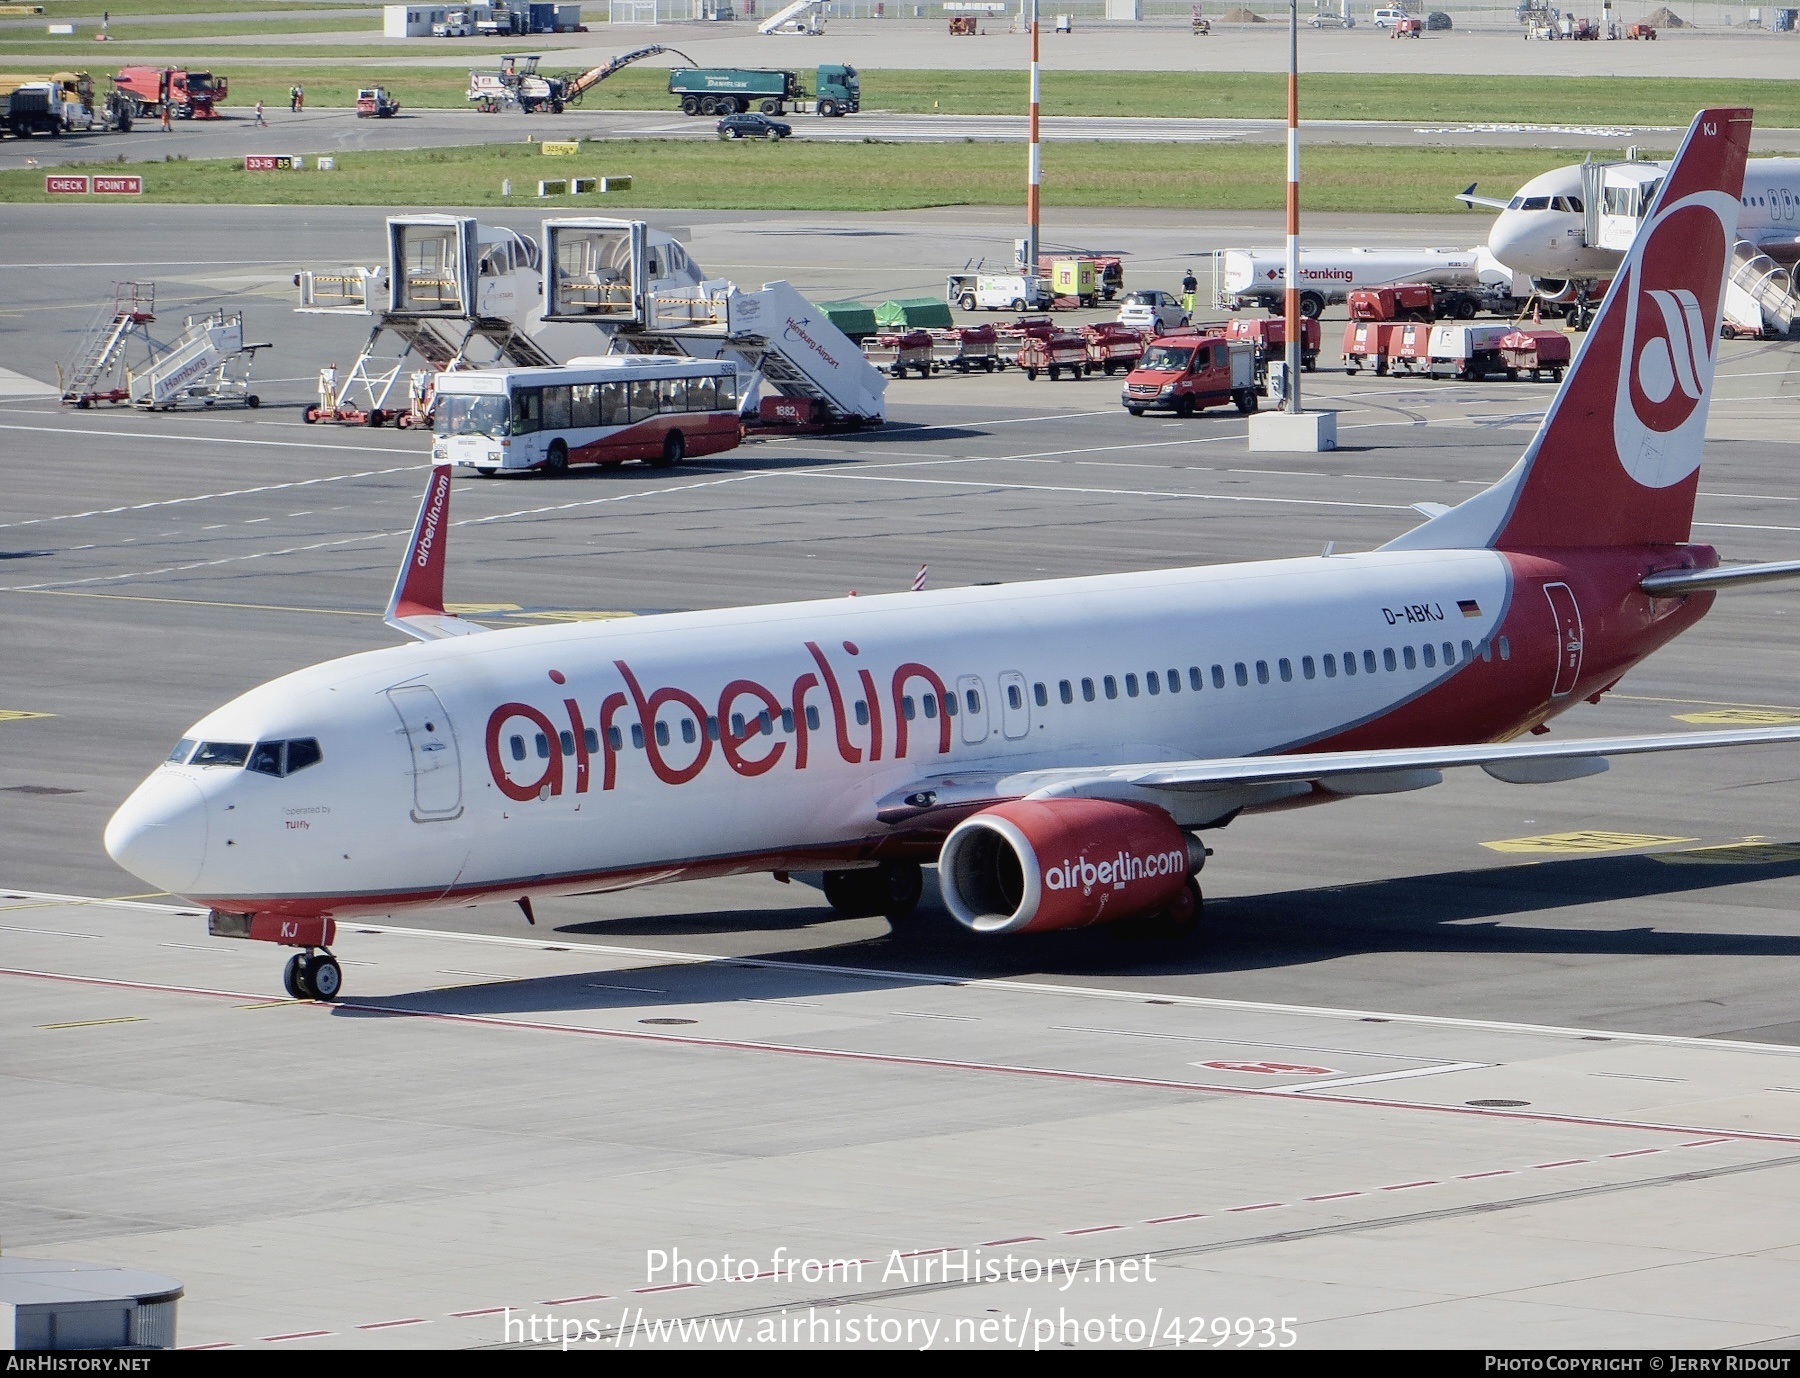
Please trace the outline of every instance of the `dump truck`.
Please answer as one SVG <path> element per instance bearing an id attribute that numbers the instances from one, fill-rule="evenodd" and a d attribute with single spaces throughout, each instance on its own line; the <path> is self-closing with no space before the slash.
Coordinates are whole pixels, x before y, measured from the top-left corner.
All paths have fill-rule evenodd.
<path id="1" fill-rule="evenodd" d="M 204 71 L 138 66 L 124 67 L 113 79 L 117 88 L 131 99 L 137 119 L 156 118 L 162 102 L 169 101 L 173 117 L 185 119 L 208 119 L 217 117 L 216 106 L 224 102 L 228 94 L 228 80 Z"/>
<path id="2" fill-rule="evenodd" d="M 670 71 L 668 88 L 685 115 L 726 115 L 756 110 L 767 115 L 815 113 L 828 119 L 860 111 L 860 81 L 856 68 L 843 64 L 821 64 L 815 71 L 813 92 L 809 97 L 802 74 L 792 70 L 721 68 L 677 68 Z"/>
<path id="3" fill-rule="evenodd" d="M 130 100 L 116 89 L 96 97 L 93 78 L 88 72 L 64 71 L 48 75 L 0 74 L 0 128 L 16 137 L 27 137 L 34 133 L 61 134 L 67 132 L 102 131 L 130 132 L 135 108 Z"/>

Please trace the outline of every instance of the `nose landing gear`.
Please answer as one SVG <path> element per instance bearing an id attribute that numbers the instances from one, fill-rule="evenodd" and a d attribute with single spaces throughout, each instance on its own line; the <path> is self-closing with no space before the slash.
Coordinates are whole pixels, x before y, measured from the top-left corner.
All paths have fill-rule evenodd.
<path id="1" fill-rule="evenodd" d="M 336 958 L 329 951 L 309 949 L 293 956 L 284 969 L 284 986 L 293 999 L 323 1002 L 334 1000 L 341 990 L 342 982 L 341 968 Z"/>

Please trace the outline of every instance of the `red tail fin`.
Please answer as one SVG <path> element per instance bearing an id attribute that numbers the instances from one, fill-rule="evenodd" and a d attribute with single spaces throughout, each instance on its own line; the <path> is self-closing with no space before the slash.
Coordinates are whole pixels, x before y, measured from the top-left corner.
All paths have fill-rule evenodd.
<path id="1" fill-rule="evenodd" d="M 439 465 L 432 470 L 405 557 L 399 571 L 385 616 L 387 624 L 425 641 L 485 630 L 477 625 L 463 622 L 443 609 L 445 551 L 448 534 L 451 467 Z"/>
<path id="2" fill-rule="evenodd" d="M 1488 545 L 1506 549 L 1686 542 L 1690 533 L 1728 267 L 1741 195 L 1753 113 L 1746 109 L 1707 109 L 1697 115 L 1569 373 L 1521 462 L 1493 488 L 1393 543 L 1397 547 Z"/>

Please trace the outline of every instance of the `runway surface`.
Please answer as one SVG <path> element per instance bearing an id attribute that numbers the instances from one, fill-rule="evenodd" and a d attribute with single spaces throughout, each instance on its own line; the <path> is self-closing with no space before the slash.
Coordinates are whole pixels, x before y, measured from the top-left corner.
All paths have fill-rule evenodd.
<path id="1" fill-rule="evenodd" d="M 258 129 L 247 112 L 228 108 L 219 120 L 183 122 L 167 133 L 149 122 L 126 134 L 103 133 L 0 141 L 0 170 L 127 158 L 135 163 L 176 156 L 235 159 L 254 152 L 312 156 L 360 151 L 508 143 L 526 139 L 714 139 L 716 119 L 684 116 L 678 111 L 568 111 L 556 116 L 411 109 L 389 119 L 357 118 L 350 109 L 270 110 L 270 128 Z M 1309 146 L 1526 147 L 1569 149 L 1572 156 L 1622 157 L 1626 147 L 1671 148 L 1683 131 L 1672 127 L 1607 124 L 1306 121 L 1301 136 Z M 786 115 L 797 139 L 900 142 L 1025 141 L 1025 117 L 905 114 L 872 110 L 847 118 Z M 1286 138 L 1281 120 L 1045 117 L 1040 131 L 1045 142 L 1232 143 L 1278 144 Z M 1800 130 L 1758 129 L 1752 139 L 1756 154 L 1800 153 Z"/>
<path id="2" fill-rule="evenodd" d="M 872 1315 L 953 1329 L 956 1319 L 1292 1317 L 1301 1345 L 1791 1345 L 1800 1128 L 1800 850 L 1792 748 L 1631 759 L 1601 778 L 1529 789 L 1456 776 L 1438 789 L 1238 822 L 1210 835 L 1205 935 L 1173 948 L 1102 932 L 1005 945 L 836 918 L 813 890 L 758 876 L 540 904 L 535 930 L 502 905 L 348 926 L 345 1004 L 329 1011 L 280 1000 L 278 950 L 207 939 L 202 917 L 120 873 L 98 846 L 106 816 L 193 719 L 256 682 L 330 656 L 393 643 L 379 616 L 424 481 L 426 436 L 300 424 L 318 365 L 349 363 L 367 324 L 289 313 L 293 270 L 380 257 L 380 211 L 225 209 L 198 243 L 177 208 L 0 207 L 14 292 L 1 311 L 0 615 L 9 650 L 0 711 L 0 1090 L 22 1128 L 0 1164 L 0 1228 L 10 1252 L 132 1264 L 184 1278 L 183 1344 L 524 1344 L 503 1308 L 646 1336 L 637 1319 Z M 1420 520 L 1410 503 L 1459 501 L 1511 465 L 1552 393 L 1549 385 L 1434 383 L 1309 374 L 1309 401 L 1337 409 L 1344 448 L 1330 455 L 1249 456 L 1236 416 L 1131 420 L 1117 406 L 1118 379 L 941 378 L 892 384 L 889 427 L 856 438 L 761 442 L 679 470 L 456 484 L 448 594 L 496 625 L 904 588 L 922 562 L 937 586 L 1372 547 Z M 67 412 L 36 398 L 114 276 L 156 280 L 159 317 L 240 306 L 266 354 L 257 413 Z M 1004 212 L 832 217 L 682 214 L 692 254 L 712 272 L 752 283 L 783 276 L 817 298 L 930 293 L 950 262 L 1011 247 Z M 1800 719 L 1789 585 L 1724 596 L 1700 626 L 1555 730 L 1568 737 Z M 1695 534 L 1735 561 L 1800 557 L 1793 464 L 1800 384 L 1793 345 L 1724 343 Z M 1169 286 L 1196 251 L 1256 239 L 1260 217 L 1058 214 L 1046 238 L 1126 250 L 1129 283 Z M 1155 1282 L 973 1282 L 919 1275 L 915 1261 L 967 1249 L 1036 1260 L 1162 1258 Z M 678 1248 L 688 1259 L 870 1259 L 861 1276 L 682 1283 L 651 1263 Z M 1423 242 L 1410 219 L 1341 218 L 1358 243 Z"/>

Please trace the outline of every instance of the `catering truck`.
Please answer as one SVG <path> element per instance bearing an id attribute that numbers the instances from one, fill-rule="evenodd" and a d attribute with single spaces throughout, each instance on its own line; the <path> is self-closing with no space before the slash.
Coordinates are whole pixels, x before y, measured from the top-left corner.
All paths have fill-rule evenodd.
<path id="1" fill-rule="evenodd" d="M 1316 320 L 1327 306 L 1344 302 L 1352 290 L 1407 284 L 1427 284 L 1510 300 L 1511 276 L 1490 258 L 1474 249 L 1300 249 L 1300 314 Z M 1216 307 L 1235 311 L 1250 306 L 1262 306 L 1275 313 L 1284 309 L 1285 255 L 1282 248 L 1215 250 Z"/>
<path id="2" fill-rule="evenodd" d="M 815 71 L 813 92 L 809 97 L 802 74 L 787 70 L 720 68 L 677 68 L 670 71 L 668 88 L 686 115 L 726 115 L 756 110 L 767 115 L 815 113 L 828 119 L 860 111 L 860 81 L 856 68 L 841 64 L 822 64 Z"/>

